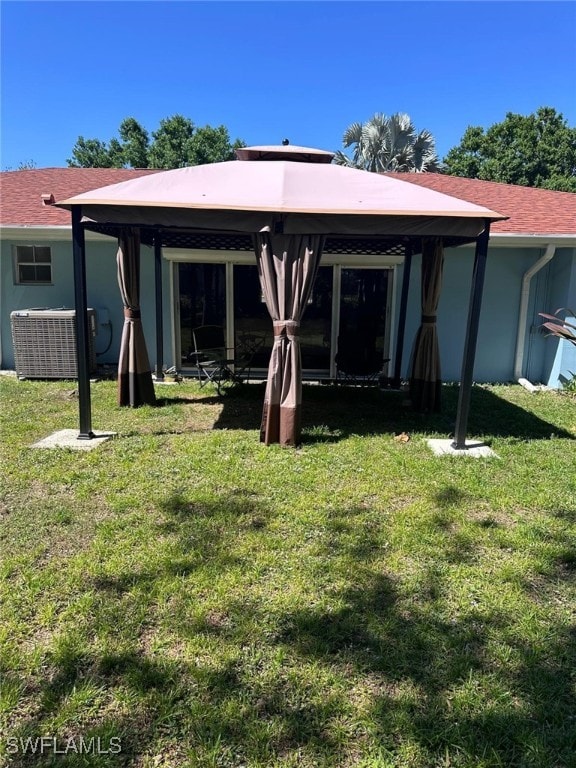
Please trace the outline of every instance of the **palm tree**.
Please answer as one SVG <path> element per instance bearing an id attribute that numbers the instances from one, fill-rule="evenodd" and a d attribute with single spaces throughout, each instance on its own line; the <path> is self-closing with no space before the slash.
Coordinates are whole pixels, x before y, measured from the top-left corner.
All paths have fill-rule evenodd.
<path id="1" fill-rule="evenodd" d="M 377 112 L 371 119 L 364 123 L 354 123 L 347 128 L 343 137 L 344 149 L 354 145 L 352 158 L 340 151 L 335 153 L 335 163 L 374 172 L 394 171 L 407 172 L 430 172 L 439 170 L 439 162 L 435 149 L 435 139 L 427 129 L 417 133 L 411 119 L 407 114 L 398 113 L 389 117 Z"/>

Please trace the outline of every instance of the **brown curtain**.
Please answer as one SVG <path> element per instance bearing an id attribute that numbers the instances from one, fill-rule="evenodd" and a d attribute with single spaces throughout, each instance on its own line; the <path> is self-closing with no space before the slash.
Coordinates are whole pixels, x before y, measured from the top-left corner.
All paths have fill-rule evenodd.
<path id="1" fill-rule="evenodd" d="M 421 323 L 414 342 L 410 380 L 410 398 L 415 409 L 423 412 L 441 410 L 441 372 L 436 320 L 436 314 L 441 291 L 443 264 L 443 244 L 441 238 L 423 239 L 422 258 L 421 301 Z"/>
<path id="2" fill-rule="evenodd" d="M 273 322 L 274 340 L 269 366 L 267 384 L 264 403 L 260 438 L 265 444 L 276 443 L 293 446 L 299 442 L 301 426 L 301 360 L 299 336 L 300 322 L 310 296 L 319 265 L 325 237 L 318 235 L 283 235 L 262 231 L 256 235 L 256 253 L 259 275 L 264 298 Z"/>
<path id="3" fill-rule="evenodd" d="M 124 228 L 119 239 L 119 246 L 117 254 L 118 281 L 124 308 L 124 323 L 121 341 L 118 369 L 118 405 L 135 407 L 144 404 L 155 404 L 155 397 L 150 365 L 145 342 L 140 312 L 139 288 L 140 284 L 140 241 L 139 230 L 135 228 Z"/>

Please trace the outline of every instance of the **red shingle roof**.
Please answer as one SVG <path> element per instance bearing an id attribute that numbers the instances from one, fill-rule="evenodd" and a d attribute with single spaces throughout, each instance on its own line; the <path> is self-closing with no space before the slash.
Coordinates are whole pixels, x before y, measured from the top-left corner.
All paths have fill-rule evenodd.
<path id="1" fill-rule="evenodd" d="M 576 194 L 545 190 L 437 174 L 390 173 L 389 175 L 480 205 L 508 216 L 509 220 L 492 223 L 492 233 L 555 235 L 576 235 Z M 60 200 L 94 189 L 156 172 L 150 169 L 48 168 L 4 172 L 0 173 L 0 221 L 1 225 L 55 226 L 70 225 L 70 215 L 68 211 L 43 204 L 42 195 L 53 195 L 55 200 Z"/>
<path id="2" fill-rule="evenodd" d="M 74 195 L 159 171 L 148 169 L 86 168 L 44 168 L 1 172 L 0 177 L 0 222 L 3 226 L 18 225 L 41 226 L 58 226 L 71 224 L 70 211 L 43 204 L 42 195 L 53 195 L 55 201 L 62 200 Z"/>
<path id="3" fill-rule="evenodd" d="M 576 194 L 500 183 L 431 173 L 388 173 L 387 175 L 480 205 L 508 216 L 508 220 L 495 222 L 491 226 L 491 232 L 523 235 L 576 235 Z"/>

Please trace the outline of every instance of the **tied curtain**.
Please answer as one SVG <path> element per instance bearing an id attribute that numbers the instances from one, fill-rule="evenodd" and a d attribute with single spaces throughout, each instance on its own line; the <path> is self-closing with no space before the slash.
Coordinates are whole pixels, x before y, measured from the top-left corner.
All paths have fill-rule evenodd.
<path id="1" fill-rule="evenodd" d="M 441 377 L 439 347 L 436 320 L 436 314 L 441 290 L 444 255 L 442 238 L 428 238 L 423 240 L 422 249 L 421 288 L 421 324 L 414 341 L 410 379 L 410 399 L 415 410 L 423 412 L 438 412 L 441 408 Z"/>
<path id="2" fill-rule="evenodd" d="M 261 286 L 265 302 L 273 322 L 274 341 L 271 354 L 263 410 L 260 439 L 264 444 L 278 443 L 285 445 L 295 445 L 299 442 L 301 426 L 302 371 L 299 334 L 300 322 L 310 296 L 319 265 L 325 237 L 318 235 L 295 235 L 273 234 L 267 228 L 255 235 L 255 250 Z"/>
<path id="3" fill-rule="evenodd" d="M 155 404 L 155 396 L 150 365 L 145 342 L 140 311 L 140 241 L 139 230 L 135 228 L 123 228 L 119 240 L 119 245 L 117 254 L 118 282 L 124 308 L 124 322 L 121 341 L 118 368 L 118 405 L 135 407 L 145 404 Z"/>

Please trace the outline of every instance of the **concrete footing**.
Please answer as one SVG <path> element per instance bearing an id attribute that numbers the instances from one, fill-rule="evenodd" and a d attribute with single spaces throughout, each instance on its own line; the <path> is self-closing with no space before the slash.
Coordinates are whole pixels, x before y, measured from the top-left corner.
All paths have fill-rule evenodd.
<path id="1" fill-rule="evenodd" d="M 79 430 L 71 429 L 65 429 L 56 432 L 43 439 L 36 442 L 30 447 L 37 448 L 45 448 L 49 449 L 56 448 L 70 448 L 76 450 L 92 450 L 96 448 L 104 442 L 114 437 L 116 433 L 94 433 L 95 436 L 91 439 L 78 439 Z"/>
<path id="2" fill-rule="evenodd" d="M 474 458 L 489 457 L 497 457 L 493 450 L 484 443 L 477 441 L 466 441 L 465 448 L 460 449 L 452 448 L 452 439 L 428 439 L 427 443 L 435 455 L 440 456 L 446 455 L 457 456 L 469 456 Z"/>

